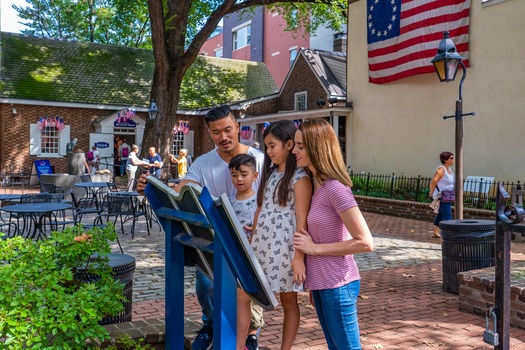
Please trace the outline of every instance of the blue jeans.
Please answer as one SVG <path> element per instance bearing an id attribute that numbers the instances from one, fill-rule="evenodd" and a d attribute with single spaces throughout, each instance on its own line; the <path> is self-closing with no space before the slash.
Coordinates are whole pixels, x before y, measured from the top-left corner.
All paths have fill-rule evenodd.
<path id="1" fill-rule="evenodd" d="M 126 175 L 125 167 L 126 169 L 127 159 L 125 160 L 121 160 L 120 163 L 121 167 L 120 165 L 120 173 L 122 177 L 125 173 Z"/>
<path id="2" fill-rule="evenodd" d="M 361 347 L 356 303 L 360 288 L 360 280 L 356 280 L 338 288 L 312 291 L 312 294 L 317 315 L 323 330 L 327 343 L 329 349 L 338 350 L 355 349 L 360 350 Z"/>
<path id="3" fill-rule="evenodd" d="M 199 303 L 202 308 L 202 317 L 203 325 L 208 327 L 213 328 L 213 304 L 214 288 L 213 281 L 207 277 L 207 275 L 197 268 L 196 273 L 196 293 Z"/>
<path id="4" fill-rule="evenodd" d="M 438 214 L 435 219 L 434 224 L 435 226 L 439 226 L 439 222 L 446 220 L 451 220 L 452 218 L 451 202 L 441 202 L 440 200 L 440 205 Z"/>

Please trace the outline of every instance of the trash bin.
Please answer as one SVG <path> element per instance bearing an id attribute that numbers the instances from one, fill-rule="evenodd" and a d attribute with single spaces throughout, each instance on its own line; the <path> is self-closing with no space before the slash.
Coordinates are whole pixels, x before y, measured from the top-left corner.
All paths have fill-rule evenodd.
<path id="1" fill-rule="evenodd" d="M 136 265 L 135 258 L 132 256 L 124 254 L 108 254 L 109 264 L 112 269 L 115 279 L 118 279 L 125 284 L 123 294 L 126 299 L 123 303 L 123 311 L 117 315 L 104 317 L 99 324 L 104 325 L 113 324 L 132 321 L 132 301 L 133 279 L 133 275 Z M 81 274 L 83 281 L 94 281 L 98 279 L 98 276 L 91 274 Z"/>
<path id="2" fill-rule="evenodd" d="M 461 220 L 448 220 L 440 222 L 439 226 L 441 230 L 442 240 L 442 259 L 443 281 L 442 290 L 457 294 L 459 293 L 459 282 L 457 278 L 457 273 L 477 269 L 494 266 L 495 264 L 495 222 L 490 220 L 465 219 Z"/>

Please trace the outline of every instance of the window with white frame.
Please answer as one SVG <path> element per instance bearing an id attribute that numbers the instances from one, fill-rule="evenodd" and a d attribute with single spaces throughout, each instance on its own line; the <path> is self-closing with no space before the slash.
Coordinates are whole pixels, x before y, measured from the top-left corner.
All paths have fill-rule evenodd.
<path id="1" fill-rule="evenodd" d="M 39 157 L 57 157 L 66 155 L 66 149 L 67 145 L 70 141 L 70 126 L 66 125 L 60 130 L 53 126 L 46 126 L 42 128 L 37 124 L 30 124 L 30 154 Z"/>
<path id="2" fill-rule="evenodd" d="M 238 27 L 234 28 L 232 32 L 233 50 L 236 50 L 244 47 L 250 45 L 251 39 L 251 22 L 248 22 L 248 24 L 244 24 Z"/>
<path id="3" fill-rule="evenodd" d="M 173 139 L 171 153 L 176 157 L 178 157 L 180 149 L 184 149 L 184 133 L 182 132 L 177 132 L 173 134 Z"/>
<path id="4" fill-rule="evenodd" d="M 214 52 L 214 56 L 217 57 L 223 57 L 223 49 L 222 47 L 217 49 Z"/>
<path id="5" fill-rule="evenodd" d="M 297 48 L 292 48 L 289 50 L 290 62 L 289 66 L 292 67 L 293 64 L 297 56 Z"/>
<path id="6" fill-rule="evenodd" d="M 307 92 L 305 91 L 301 92 L 299 92 L 295 93 L 295 102 L 294 109 L 298 111 L 307 110 Z"/>
<path id="7" fill-rule="evenodd" d="M 59 152 L 60 139 L 59 138 L 59 130 L 54 126 L 46 126 L 41 131 L 41 149 L 42 153 L 53 154 L 58 154 Z"/>

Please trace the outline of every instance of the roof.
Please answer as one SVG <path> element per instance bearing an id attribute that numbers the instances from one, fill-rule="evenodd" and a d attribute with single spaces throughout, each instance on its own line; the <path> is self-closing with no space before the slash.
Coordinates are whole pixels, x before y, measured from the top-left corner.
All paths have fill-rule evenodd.
<path id="1" fill-rule="evenodd" d="M 300 52 L 305 58 L 314 73 L 318 78 L 320 82 L 327 91 L 329 95 L 342 97 L 346 98 L 346 53 L 313 49 L 303 48 Z M 293 66 L 289 73 L 290 75 L 293 71 Z"/>
<path id="2" fill-rule="evenodd" d="M 0 41 L 1 56 L 0 75 L 0 97 L 9 98 L 78 103 L 108 104 L 127 106 L 148 106 L 154 67 L 153 51 L 149 50 L 110 45 L 36 37 L 12 33 L 1 32 Z M 264 63 L 199 56 L 189 70 L 182 85 L 180 108 L 195 108 L 209 106 L 209 102 L 222 103 L 252 98 L 277 91 L 277 87 Z"/>

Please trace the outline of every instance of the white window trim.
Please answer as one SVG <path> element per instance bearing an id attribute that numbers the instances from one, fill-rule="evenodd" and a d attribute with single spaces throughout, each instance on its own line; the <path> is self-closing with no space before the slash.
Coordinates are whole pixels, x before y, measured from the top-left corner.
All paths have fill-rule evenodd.
<path id="1" fill-rule="evenodd" d="M 222 58 L 224 55 L 224 51 L 222 45 L 221 47 L 214 49 L 214 57 L 218 57 Z M 216 52 L 220 50 L 222 50 L 223 54 L 220 56 L 216 56 Z"/>
<path id="2" fill-rule="evenodd" d="M 37 124 L 30 124 L 30 154 L 38 157 L 49 158 L 60 158 L 66 155 L 66 151 L 67 145 L 70 141 L 70 126 L 65 124 L 65 128 L 60 131 L 59 136 L 59 153 L 41 153 L 41 131 Z"/>
<path id="3" fill-rule="evenodd" d="M 307 91 L 302 91 L 300 92 L 296 92 L 294 96 L 294 110 L 298 111 L 299 110 L 297 105 L 297 101 L 298 97 L 303 96 L 305 97 L 305 109 L 303 110 L 307 110 Z"/>
<path id="4" fill-rule="evenodd" d="M 251 25 L 251 20 L 248 21 L 243 23 L 231 29 L 232 33 L 240 29 L 249 25 Z"/>

